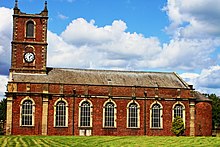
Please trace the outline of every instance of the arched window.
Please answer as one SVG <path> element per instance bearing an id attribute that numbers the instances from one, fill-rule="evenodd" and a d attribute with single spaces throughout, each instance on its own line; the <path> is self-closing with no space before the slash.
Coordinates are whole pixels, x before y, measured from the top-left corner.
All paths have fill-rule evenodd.
<path id="1" fill-rule="evenodd" d="M 185 108 L 184 104 L 180 103 L 182 102 L 178 102 L 174 104 L 173 107 L 173 121 L 176 116 L 180 116 L 183 120 L 185 126 Z"/>
<path id="2" fill-rule="evenodd" d="M 177 116 L 181 116 L 179 117 L 183 118 L 183 106 L 179 104 L 177 104 L 176 106 L 175 104 L 174 111 L 174 118 Z"/>
<path id="3" fill-rule="evenodd" d="M 34 22 L 30 20 L 26 23 L 26 37 L 34 37 Z"/>
<path id="4" fill-rule="evenodd" d="M 133 102 L 128 103 L 127 110 L 127 127 L 130 128 L 136 128 L 140 127 L 140 120 L 139 116 L 140 117 L 139 113 L 140 113 L 139 107 L 140 107 L 135 101 L 131 101 Z"/>
<path id="5" fill-rule="evenodd" d="M 54 119 L 55 117 L 54 123 L 55 127 L 67 127 L 68 125 L 68 106 L 67 102 L 63 99 L 60 99 L 55 102 L 54 111 L 55 114 Z"/>
<path id="6" fill-rule="evenodd" d="M 79 108 L 80 109 L 79 112 L 80 117 L 79 126 L 82 127 L 92 127 L 92 114 L 91 116 L 92 112 L 92 106 L 90 101 L 86 100 L 85 100 L 81 102 Z"/>
<path id="7" fill-rule="evenodd" d="M 103 126 L 106 127 L 116 127 L 116 105 L 112 100 L 108 100 L 108 101 L 104 103 L 103 112 L 103 119 L 104 117 Z"/>
<path id="8" fill-rule="evenodd" d="M 35 106 L 34 101 L 30 98 L 28 97 L 24 99 L 21 102 L 20 108 L 21 116 L 20 121 L 21 119 L 20 124 L 22 126 L 33 126 L 34 124 L 34 116 Z"/>
<path id="9" fill-rule="evenodd" d="M 162 105 L 160 103 L 156 102 L 152 104 L 151 107 L 151 128 L 162 128 L 162 121 L 163 123 L 162 116 Z"/>

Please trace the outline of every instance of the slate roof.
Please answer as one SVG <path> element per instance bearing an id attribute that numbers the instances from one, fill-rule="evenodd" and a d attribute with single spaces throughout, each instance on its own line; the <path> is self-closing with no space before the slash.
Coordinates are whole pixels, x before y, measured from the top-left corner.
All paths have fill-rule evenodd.
<path id="1" fill-rule="evenodd" d="M 13 73 L 13 82 L 19 82 L 42 83 L 54 83 L 73 84 L 77 84 L 100 85 L 108 85 L 131 86 L 139 86 L 154 87 L 177 88 L 189 88 L 189 85 L 180 78 L 176 73 L 172 72 L 152 72 L 132 71 L 128 71 L 106 70 L 101 70 L 79 69 L 56 68 L 55 68 L 48 68 L 48 73 L 46 74 L 29 74 Z"/>
<path id="2" fill-rule="evenodd" d="M 213 101 L 199 92 L 198 91 L 194 91 L 194 96 L 197 98 L 196 101 Z"/>

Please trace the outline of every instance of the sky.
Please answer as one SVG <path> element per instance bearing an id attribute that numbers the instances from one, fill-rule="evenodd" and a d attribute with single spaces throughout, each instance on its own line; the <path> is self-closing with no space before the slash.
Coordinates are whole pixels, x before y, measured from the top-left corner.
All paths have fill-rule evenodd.
<path id="1" fill-rule="evenodd" d="M 47 67 L 54 67 L 76 68 L 97 69 L 122 70 L 143 71 L 176 72 L 188 83 L 193 85 L 196 90 L 205 93 L 214 93 L 220 96 L 220 8 L 220 0 L 121 0 L 48 0 L 49 21 L 48 24 L 48 52 Z M 0 0 L 0 98 L 3 98 L 6 88 L 11 60 L 12 20 L 14 0 Z M 34 14 L 39 13 L 43 10 L 45 0 L 18 0 L 18 7 L 22 12 Z"/>

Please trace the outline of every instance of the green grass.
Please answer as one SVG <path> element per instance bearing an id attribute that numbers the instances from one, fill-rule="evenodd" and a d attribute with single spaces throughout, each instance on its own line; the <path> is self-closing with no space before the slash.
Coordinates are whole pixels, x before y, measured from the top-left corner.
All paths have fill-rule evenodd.
<path id="1" fill-rule="evenodd" d="M 192 146 L 203 146 L 205 147 L 220 146 L 220 137 L 168 137 L 150 136 L 152 137 L 144 136 L 122 136 L 118 137 L 108 136 L 92 136 L 88 137 L 72 136 L 0 136 L 0 146 L 3 147 L 7 146 L 24 147 L 36 146 L 57 147 L 71 146 L 84 147 L 88 146 L 91 147 L 99 146 L 110 147 L 143 147 L 166 146 L 171 147 L 173 146 L 178 147 L 183 146 L 187 147 Z"/>

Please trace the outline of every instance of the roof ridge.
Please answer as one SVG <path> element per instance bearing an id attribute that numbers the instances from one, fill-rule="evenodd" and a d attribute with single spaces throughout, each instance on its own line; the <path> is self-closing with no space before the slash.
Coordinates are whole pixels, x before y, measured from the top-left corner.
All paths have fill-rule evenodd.
<path id="1" fill-rule="evenodd" d="M 162 72 L 156 71 L 150 71 L 136 70 L 121 70 L 107 69 L 93 69 L 79 68 L 53 68 L 51 69 L 66 70 L 71 70 L 86 71 L 94 71 L 109 72 L 120 72 L 135 73 L 159 73 L 170 74 L 174 74 L 174 72 L 170 72 L 160 71 Z"/>
<path id="2" fill-rule="evenodd" d="M 178 76 L 173 72 L 160 72 L 138 71 L 133 71 L 111 70 L 88 69 L 65 68 L 47 68 L 47 74 L 39 78 L 39 76 L 31 75 L 27 76 L 23 74 L 17 74 L 13 75 L 14 81 L 20 82 L 18 81 L 39 82 L 57 83 L 76 84 L 82 84 L 105 85 L 109 85 L 109 79 L 111 80 L 111 84 L 114 85 L 129 86 L 134 85 L 152 87 L 159 87 L 180 88 L 184 88 L 188 89 L 189 88 L 187 84 Z M 157 83 L 157 85 L 154 84 Z"/>

